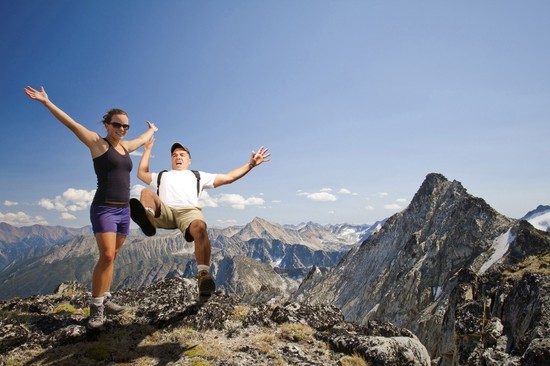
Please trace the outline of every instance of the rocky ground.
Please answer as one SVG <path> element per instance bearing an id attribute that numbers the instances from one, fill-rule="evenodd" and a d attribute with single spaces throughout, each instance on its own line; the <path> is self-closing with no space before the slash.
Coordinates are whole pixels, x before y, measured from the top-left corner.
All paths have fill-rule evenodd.
<path id="1" fill-rule="evenodd" d="M 114 293 L 115 301 L 128 306 L 128 311 L 121 315 L 108 318 L 104 330 L 98 333 L 86 333 L 89 294 L 79 284 L 62 285 L 56 294 L 48 296 L 37 296 L 0 302 L 0 365 L 243 365 L 340 365 L 344 366 L 363 365 L 430 365 L 430 359 L 425 348 L 410 331 L 389 324 L 371 323 L 362 327 L 346 322 L 338 309 L 327 305 L 307 305 L 298 303 L 246 305 L 229 296 L 217 294 L 206 304 L 200 305 L 195 302 L 197 282 L 181 279 L 168 279 L 141 290 L 127 289 Z"/>

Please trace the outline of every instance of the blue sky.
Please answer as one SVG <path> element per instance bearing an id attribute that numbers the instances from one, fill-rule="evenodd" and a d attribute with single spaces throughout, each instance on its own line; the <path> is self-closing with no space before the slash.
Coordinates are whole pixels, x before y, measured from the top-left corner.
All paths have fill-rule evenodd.
<path id="1" fill-rule="evenodd" d="M 483 199 L 500 213 L 517 219 L 540 204 L 550 204 L 550 102 L 550 2 L 546 1 L 281 1 L 87 1 L 36 0 L 0 2 L 0 53 L 2 121 L 0 152 L 3 168 L 0 180 L 0 220 L 19 226 L 37 223 L 78 227 L 89 225 L 88 206 L 96 186 L 89 150 L 39 104 L 22 93 L 25 86 L 44 86 L 52 101 L 81 123 L 105 136 L 100 117 L 111 107 L 122 108 L 130 113 L 130 139 L 145 131 L 147 119 L 156 123 L 158 129 L 151 165 L 154 171 L 170 167 L 169 147 L 176 140 L 188 146 L 192 153 L 192 168 L 210 172 L 226 172 L 247 162 L 251 151 L 265 144 L 272 153 L 272 159 L 235 184 L 208 191 L 204 212 L 210 226 L 243 225 L 257 216 L 276 223 L 293 224 L 308 221 L 323 223 L 372 223 L 405 209 L 427 174 L 436 172 L 463 183 L 468 192 Z M 144 185 L 131 173 L 134 195 Z M 132 158 L 137 168 L 139 154 Z"/>

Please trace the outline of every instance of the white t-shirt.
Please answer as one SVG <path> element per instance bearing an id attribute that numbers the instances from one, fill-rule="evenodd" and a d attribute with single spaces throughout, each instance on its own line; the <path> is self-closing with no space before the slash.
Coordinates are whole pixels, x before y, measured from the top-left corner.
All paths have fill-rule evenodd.
<path id="1" fill-rule="evenodd" d="M 169 206 L 174 207 L 199 207 L 199 197 L 197 194 L 197 178 L 191 170 L 184 170 L 180 171 L 174 170 L 163 172 L 161 179 L 159 192 L 159 196 L 162 201 Z M 200 194 L 205 189 L 214 188 L 214 182 L 217 175 L 200 171 Z M 152 180 L 150 184 L 156 191 L 158 173 L 152 173 Z"/>

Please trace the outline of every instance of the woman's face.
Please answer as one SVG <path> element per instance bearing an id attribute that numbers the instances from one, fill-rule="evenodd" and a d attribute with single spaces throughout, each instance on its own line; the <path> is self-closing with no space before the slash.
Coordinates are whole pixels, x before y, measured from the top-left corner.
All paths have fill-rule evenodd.
<path id="1" fill-rule="evenodd" d="M 120 140 L 124 138 L 129 128 L 129 120 L 127 115 L 121 114 L 114 114 L 111 118 L 111 122 L 106 124 L 107 130 L 109 135 L 113 138 Z"/>

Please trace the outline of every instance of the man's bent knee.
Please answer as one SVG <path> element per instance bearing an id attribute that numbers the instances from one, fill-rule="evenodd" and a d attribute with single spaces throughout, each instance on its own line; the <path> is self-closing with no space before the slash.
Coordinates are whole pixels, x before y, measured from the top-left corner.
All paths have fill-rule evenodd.
<path id="1" fill-rule="evenodd" d="M 142 189 L 140 196 L 141 199 L 145 198 L 149 198 L 153 199 L 156 194 L 154 191 L 148 188 L 143 188 L 145 189 Z"/>
<path id="2" fill-rule="evenodd" d="M 203 239 L 207 237 L 207 226 L 205 222 L 201 220 L 194 220 L 189 226 L 185 233 L 186 239 L 192 239 L 187 241 L 205 240 Z"/>

